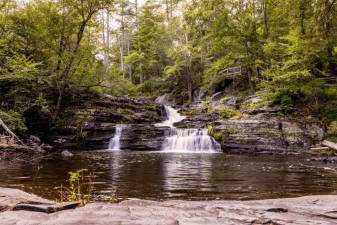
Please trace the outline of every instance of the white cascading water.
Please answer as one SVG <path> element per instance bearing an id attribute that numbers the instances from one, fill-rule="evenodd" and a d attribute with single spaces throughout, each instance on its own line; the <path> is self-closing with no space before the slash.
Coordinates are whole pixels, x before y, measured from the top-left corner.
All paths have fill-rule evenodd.
<path id="1" fill-rule="evenodd" d="M 215 141 L 212 137 L 208 135 L 208 129 L 181 129 L 175 128 L 173 124 L 177 122 L 181 121 L 186 118 L 180 115 L 177 110 L 169 106 L 165 106 L 165 108 L 168 119 L 161 123 L 155 125 L 158 126 L 166 126 L 170 127 L 170 131 L 169 136 L 167 136 L 163 144 L 162 149 L 163 151 L 172 152 L 220 152 L 221 148 L 220 144 Z"/>
<path id="2" fill-rule="evenodd" d="M 115 135 L 110 139 L 109 146 L 109 150 L 118 151 L 119 151 L 121 147 L 120 142 L 120 140 L 122 133 L 123 128 L 122 125 L 116 125 L 115 130 Z"/>

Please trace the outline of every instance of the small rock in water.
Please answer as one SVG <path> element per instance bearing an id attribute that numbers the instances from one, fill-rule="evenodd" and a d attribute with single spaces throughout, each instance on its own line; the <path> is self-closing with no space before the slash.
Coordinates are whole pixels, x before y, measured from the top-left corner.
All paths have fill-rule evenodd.
<path id="1" fill-rule="evenodd" d="M 61 155 L 64 157 L 72 157 L 73 155 L 74 154 L 66 150 L 64 151 L 62 151 Z"/>
<path id="2" fill-rule="evenodd" d="M 31 135 L 29 138 L 28 143 L 31 145 L 39 145 L 37 146 L 41 145 L 41 141 L 39 137 L 38 137 Z"/>
<path id="3" fill-rule="evenodd" d="M 42 144 L 41 147 L 43 150 L 48 151 L 52 151 L 53 150 L 53 146 L 45 144 Z"/>

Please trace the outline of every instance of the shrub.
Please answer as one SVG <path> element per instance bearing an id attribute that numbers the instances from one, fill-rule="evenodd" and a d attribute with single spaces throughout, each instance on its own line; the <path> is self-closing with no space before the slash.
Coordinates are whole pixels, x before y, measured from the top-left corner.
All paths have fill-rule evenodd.
<path id="1" fill-rule="evenodd" d="M 282 111 L 287 112 L 289 112 L 293 110 L 294 108 L 294 103 L 292 99 L 292 98 L 287 95 L 283 95 L 281 98 L 280 106 Z"/>
<path id="2" fill-rule="evenodd" d="M 328 135 L 332 135 L 337 136 L 337 121 L 333 121 L 333 123 L 332 121 L 329 127 L 328 128 L 328 132 L 327 130 Z"/>
<path id="3" fill-rule="evenodd" d="M 92 181 L 90 176 L 86 180 L 85 176 L 84 176 L 87 171 L 86 169 L 81 169 L 74 172 L 69 172 L 69 186 L 68 190 L 67 199 L 69 201 L 80 201 L 82 205 L 83 205 L 89 201 L 92 193 L 93 187 Z"/>
<path id="4" fill-rule="evenodd" d="M 0 109 L 0 117 L 7 126 L 14 132 L 19 135 L 24 135 L 27 130 L 27 128 L 21 114 L 18 113 L 13 111 L 6 111 L 8 112 L 2 111 Z"/>
<path id="5" fill-rule="evenodd" d="M 220 118 L 224 120 L 236 117 L 239 118 L 243 115 L 240 113 L 242 112 L 238 111 L 228 108 L 224 108 L 226 107 L 219 109 L 213 109 L 209 108 L 208 111 L 208 113 L 214 113 L 220 117 Z"/>
<path id="6" fill-rule="evenodd" d="M 142 93 L 151 93 L 155 91 L 155 87 L 154 83 L 151 80 L 147 80 L 141 84 L 137 87 L 137 90 Z"/>

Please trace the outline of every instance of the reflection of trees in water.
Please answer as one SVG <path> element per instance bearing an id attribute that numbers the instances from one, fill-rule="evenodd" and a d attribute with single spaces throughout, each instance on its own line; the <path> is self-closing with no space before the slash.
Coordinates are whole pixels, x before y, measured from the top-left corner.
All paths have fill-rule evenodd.
<path id="1" fill-rule="evenodd" d="M 117 175 L 111 175 L 116 188 L 118 197 L 123 198 L 150 198 L 154 199 L 158 197 L 162 194 L 162 178 L 163 178 L 161 154 L 151 153 L 134 153 L 126 154 L 120 153 L 119 166 L 112 166 L 116 169 L 111 169 L 111 173 L 117 173 Z"/>
<path id="2" fill-rule="evenodd" d="M 164 190 L 168 191 L 189 190 L 204 191 L 208 190 L 213 186 L 210 183 L 210 178 L 212 175 L 212 158 L 206 155 L 198 154 L 186 154 L 182 155 L 176 155 L 171 158 L 166 159 L 163 163 L 164 169 Z"/>
<path id="3" fill-rule="evenodd" d="M 337 175 L 317 168 L 309 162 L 298 161 L 285 158 L 237 156 L 228 156 L 220 154 L 190 154 L 158 153 L 82 152 L 67 160 L 57 156 L 42 160 L 36 164 L 24 162 L 18 162 L 9 166 L 5 163 L 0 163 L 0 186 L 15 187 L 52 199 L 58 197 L 55 187 L 67 184 L 68 172 L 86 168 L 94 175 L 94 182 L 95 194 L 104 195 L 109 195 L 113 189 L 117 189 L 118 198 L 140 198 L 163 199 L 168 197 L 197 198 L 204 197 L 229 199 L 250 198 L 263 198 L 297 196 L 309 194 L 329 194 L 337 189 Z M 304 166 L 299 163 L 304 163 Z"/>

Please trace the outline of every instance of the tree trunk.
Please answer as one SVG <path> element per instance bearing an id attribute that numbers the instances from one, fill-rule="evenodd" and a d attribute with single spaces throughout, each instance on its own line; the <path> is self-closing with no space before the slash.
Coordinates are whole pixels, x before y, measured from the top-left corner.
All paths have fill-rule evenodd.
<path id="1" fill-rule="evenodd" d="M 252 79 L 254 72 L 253 74 L 253 69 L 250 67 L 248 67 L 247 72 L 248 79 L 250 90 L 250 91 L 252 94 L 255 93 L 255 85 Z"/>
<path id="2" fill-rule="evenodd" d="M 84 20 L 83 20 L 81 25 L 77 34 L 77 39 L 76 43 L 69 60 L 65 67 L 64 71 L 61 76 L 59 80 L 60 80 L 59 95 L 58 99 L 54 116 L 56 117 L 58 115 L 63 97 L 64 92 L 66 84 L 68 81 L 70 73 L 71 70 L 76 56 L 83 38 L 85 29 L 89 21 L 92 17 L 94 15 L 95 11 L 91 11 Z"/>
<path id="3" fill-rule="evenodd" d="M 264 0 L 263 3 L 263 8 L 264 24 L 264 30 L 265 38 L 268 38 L 269 34 L 268 19 L 268 11 L 267 11 L 268 9 L 267 0 Z"/>
<path id="4" fill-rule="evenodd" d="M 337 144 L 336 143 L 325 140 L 322 142 L 322 145 L 328 147 L 332 149 L 337 150 Z"/>
<path id="5" fill-rule="evenodd" d="M 306 34 L 305 25 L 304 23 L 305 19 L 305 15 L 306 3 L 307 5 L 306 0 L 302 0 L 300 3 L 299 9 L 300 11 L 300 24 L 301 34 L 304 35 Z"/>

